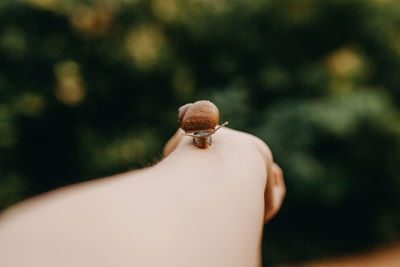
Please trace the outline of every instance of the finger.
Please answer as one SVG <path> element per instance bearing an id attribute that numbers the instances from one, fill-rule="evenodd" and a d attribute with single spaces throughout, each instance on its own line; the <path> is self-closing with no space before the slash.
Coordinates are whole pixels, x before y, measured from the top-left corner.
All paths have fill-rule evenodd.
<path id="1" fill-rule="evenodd" d="M 273 174 L 274 180 L 274 187 L 275 201 L 277 208 L 276 213 L 279 211 L 282 205 L 283 200 L 286 194 L 286 186 L 284 182 L 283 173 L 282 169 L 280 168 L 278 164 L 274 163 L 273 164 L 273 170 L 274 176 Z"/>
<path id="2" fill-rule="evenodd" d="M 282 170 L 276 163 L 272 163 L 271 170 L 271 176 L 269 176 L 270 182 L 271 183 L 267 184 L 266 194 L 271 194 L 266 196 L 265 217 L 265 222 L 269 221 L 273 217 L 274 217 L 281 207 L 284 197 L 286 193 L 286 187 L 284 183 Z"/>
<path id="3" fill-rule="evenodd" d="M 279 165 L 275 163 L 273 163 L 272 169 L 273 167 L 273 171 L 275 174 L 275 185 L 280 187 L 285 190 L 283 191 L 286 192 L 286 185 L 285 185 L 283 172 Z"/>
<path id="4" fill-rule="evenodd" d="M 167 157 L 172 151 L 174 151 L 180 142 L 182 140 L 184 131 L 180 128 L 176 131 L 176 132 L 168 141 L 164 147 L 163 154 L 163 158 Z"/>

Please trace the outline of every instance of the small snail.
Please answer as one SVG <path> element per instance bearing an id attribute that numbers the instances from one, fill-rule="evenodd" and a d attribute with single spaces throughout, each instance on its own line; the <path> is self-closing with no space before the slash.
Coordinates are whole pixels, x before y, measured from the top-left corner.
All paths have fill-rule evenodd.
<path id="1" fill-rule="evenodd" d="M 194 103 L 189 103 L 184 105 L 178 109 L 178 122 L 181 128 L 185 131 L 185 135 L 193 137 L 193 141 L 194 145 L 200 148 L 206 148 L 212 144 L 212 140 L 211 135 L 224 126 L 228 124 L 228 122 L 226 122 L 221 125 L 217 127 L 219 120 L 219 113 L 218 109 L 215 104 L 209 101 L 205 100 L 201 100 Z"/>

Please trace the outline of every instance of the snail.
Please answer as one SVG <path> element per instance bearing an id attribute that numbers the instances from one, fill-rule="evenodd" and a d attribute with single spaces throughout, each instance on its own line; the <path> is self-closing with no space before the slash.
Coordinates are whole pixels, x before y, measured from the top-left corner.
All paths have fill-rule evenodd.
<path id="1" fill-rule="evenodd" d="M 188 136 L 193 137 L 193 141 L 194 145 L 200 148 L 206 148 L 212 144 L 212 140 L 211 135 L 224 126 L 228 124 L 228 121 L 217 127 L 219 120 L 219 111 L 215 104 L 209 101 L 205 100 L 201 100 L 194 103 L 189 103 L 182 106 L 178 110 L 178 122 L 180 127 L 185 131 L 184 135 Z"/>

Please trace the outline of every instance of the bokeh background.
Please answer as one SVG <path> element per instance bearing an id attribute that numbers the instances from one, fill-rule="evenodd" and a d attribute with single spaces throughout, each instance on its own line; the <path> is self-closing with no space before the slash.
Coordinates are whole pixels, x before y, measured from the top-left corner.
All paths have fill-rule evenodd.
<path id="1" fill-rule="evenodd" d="M 163 145 L 177 128 L 177 109 L 180 105 L 200 99 L 210 99 L 219 106 L 223 121 L 229 120 L 230 127 L 255 134 L 267 142 L 285 173 L 288 193 L 283 207 L 278 216 L 267 225 L 263 245 L 263 258 L 265 265 L 295 262 L 356 252 L 397 241 L 400 235 L 400 2 L 395 0 L 104 0 L 28 0 L 24 1 L 2 0 L 0 4 L 0 209 L 37 194 L 62 186 L 150 165 L 160 160 Z"/>

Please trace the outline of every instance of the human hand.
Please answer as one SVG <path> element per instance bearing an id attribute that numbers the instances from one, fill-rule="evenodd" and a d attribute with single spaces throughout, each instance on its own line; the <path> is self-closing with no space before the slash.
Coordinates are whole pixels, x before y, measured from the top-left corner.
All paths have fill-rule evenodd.
<path id="1" fill-rule="evenodd" d="M 223 128 L 213 135 L 213 143 L 208 149 L 199 149 L 193 145 L 192 139 L 183 135 L 183 130 L 179 129 L 175 134 L 167 143 L 164 148 L 164 158 L 173 157 L 187 160 L 185 164 L 190 164 L 191 157 L 197 163 L 193 168 L 195 173 L 205 168 L 209 170 L 213 173 L 224 174 L 218 176 L 222 179 L 229 179 L 229 185 L 243 193 L 241 196 L 237 196 L 240 200 L 257 201 L 257 198 L 251 198 L 263 194 L 264 198 L 264 222 L 268 221 L 279 211 L 286 192 L 286 188 L 284 183 L 282 170 L 273 160 L 272 154 L 268 146 L 260 139 L 252 135 L 227 128 Z"/>

